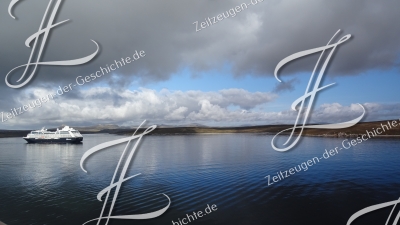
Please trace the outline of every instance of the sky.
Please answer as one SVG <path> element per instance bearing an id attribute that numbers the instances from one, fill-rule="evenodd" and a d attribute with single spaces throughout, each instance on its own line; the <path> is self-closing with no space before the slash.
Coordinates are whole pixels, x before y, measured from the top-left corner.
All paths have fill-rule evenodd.
<path id="1" fill-rule="evenodd" d="M 312 109 L 309 123 L 338 123 L 355 119 L 363 113 L 360 104 L 367 110 L 363 121 L 374 121 L 400 118 L 400 103 L 397 98 L 399 93 L 400 33 L 398 9 L 400 5 L 399 1 L 346 0 L 330 1 L 315 0 L 305 1 L 265 0 L 261 2 L 240 0 L 220 1 L 202 0 L 184 1 L 172 0 L 160 2 L 153 1 L 101 0 L 62 0 L 55 18 L 55 23 L 67 20 L 64 24 L 51 29 L 40 62 L 78 59 L 94 53 L 97 48 L 92 40 L 99 44 L 99 51 L 93 59 L 83 65 L 65 66 L 40 65 L 32 80 L 20 88 L 12 88 L 6 85 L 6 79 L 15 85 L 23 72 L 22 68 L 13 71 L 10 76 L 5 76 L 14 68 L 27 63 L 33 46 L 27 47 L 24 41 L 38 30 L 50 0 L 21 0 L 12 7 L 11 12 L 15 19 L 8 12 L 11 1 L 1 1 L 0 6 L 1 47 L 0 62 L 0 96 L 1 129 L 30 129 L 59 126 L 63 124 L 77 127 L 101 124 L 114 124 L 122 126 L 136 126 L 146 119 L 149 124 L 178 126 L 196 124 L 211 126 L 231 126 L 281 124 L 293 124 L 298 113 L 290 108 L 292 103 L 306 93 L 306 88 L 320 53 L 313 54 L 288 63 L 279 72 L 280 83 L 274 76 L 275 68 L 281 60 L 295 53 L 314 48 L 325 46 L 338 30 L 341 31 L 332 39 L 333 44 L 349 33 L 352 37 L 336 49 L 324 74 L 321 85 L 336 84 L 318 93 Z M 100 77 L 90 78 L 98 70 L 142 51 L 142 57 Z M 230 16 L 201 28 L 201 23 L 223 13 Z M 32 107 L 20 114 L 7 119 L 7 114 L 30 103 Z M 34 102 L 51 94 L 52 98 L 39 104 Z M 56 91 L 69 85 L 69 90 L 59 95 Z M 88 82 L 81 83 L 85 76 L 89 76 Z M 240 12 L 234 12 L 235 7 L 241 7 Z M 37 41 L 43 41 L 43 34 Z"/>

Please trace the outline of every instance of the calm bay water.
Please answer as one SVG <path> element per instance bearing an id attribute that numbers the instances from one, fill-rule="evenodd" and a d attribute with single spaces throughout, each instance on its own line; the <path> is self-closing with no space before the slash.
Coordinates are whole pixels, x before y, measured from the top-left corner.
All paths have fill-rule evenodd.
<path id="1" fill-rule="evenodd" d="M 290 169 L 314 157 L 321 157 L 326 150 L 341 146 L 342 138 L 323 138 L 305 137 L 295 149 L 284 153 L 276 152 L 270 147 L 271 137 L 259 134 L 206 134 L 196 135 L 145 136 L 129 169 L 127 176 L 140 175 L 124 183 L 119 195 L 113 215 L 125 215 L 151 212 L 163 208 L 169 202 L 161 193 L 168 195 L 173 203 L 164 215 L 156 219 L 132 221 L 113 220 L 108 224 L 172 224 L 192 213 L 205 209 L 207 205 L 217 205 L 217 210 L 194 221 L 189 224 L 334 224 L 345 224 L 351 215 L 365 207 L 398 199 L 400 195 L 400 139 L 372 139 L 353 147 L 327 159 L 321 159 L 319 163 L 269 186 L 267 175 L 275 176 L 276 172 Z M 103 142 L 122 138 L 121 136 L 102 134 L 100 135 L 85 135 L 83 143 L 78 145 L 60 144 L 25 144 L 21 138 L 10 138 L 0 139 L 0 220 L 8 225 L 35 224 L 81 224 L 99 216 L 103 205 L 96 197 L 99 192 L 109 185 L 125 144 L 118 145 L 101 151 L 90 157 L 85 165 L 88 173 L 83 172 L 78 164 L 85 151 Z M 391 210 L 387 208 L 359 219 L 353 224 L 384 224 Z"/>

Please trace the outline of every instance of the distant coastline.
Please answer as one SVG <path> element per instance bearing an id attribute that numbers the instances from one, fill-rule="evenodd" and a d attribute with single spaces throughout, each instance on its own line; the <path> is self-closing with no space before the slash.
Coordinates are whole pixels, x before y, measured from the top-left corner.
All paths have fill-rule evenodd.
<path id="1" fill-rule="evenodd" d="M 159 127 L 150 134 L 155 135 L 173 135 L 196 134 L 212 134 L 235 133 L 258 133 L 274 135 L 283 130 L 291 127 L 294 125 L 262 125 L 260 126 L 227 127 L 203 127 L 199 126 L 187 127 Z M 303 136 L 330 137 L 356 137 L 365 134 L 366 130 L 372 131 L 371 130 L 381 127 L 381 124 L 386 124 L 394 120 L 384 120 L 386 121 L 366 122 L 359 123 L 351 127 L 343 129 L 304 129 Z M 117 126 L 113 126 L 111 127 L 75 127 L 83 134 L 95 134 L 106 133 L 120 135 L 131 135 L 135 132 L 135 128 L 121 128 Z M 0 138 L 15 137 L 22 137 L 24 136 L 32 130 L 0 130 Z M 377 137 L 389 137 L 393 138 L 400 137 L 400 124 Z M 295 133 L 298 134 L 299 130 L 298 128 Z M 144 130 L 143 128 L 138 131 Z"/>

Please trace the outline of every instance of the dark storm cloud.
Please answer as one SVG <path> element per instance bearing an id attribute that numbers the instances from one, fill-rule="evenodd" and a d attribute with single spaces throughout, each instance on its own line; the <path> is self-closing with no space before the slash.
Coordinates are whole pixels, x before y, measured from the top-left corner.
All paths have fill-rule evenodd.
<path id="1" fill-rule="evenodd" d="M 328 75 L 356 75 L 372 69 L 398 68 L 400 26 L 398 26 L 400 1 L 390 1 L 354 0 L 322 1 L 318 0 L 302 1 L 293 1 L 265 0 L 242 11 L 232 18 L 227 18 L 196 33 L 194 21 L 202 22 L 207 17 L 213 17 L 243 3 L 246 0 L 218 1 L 173 1 L 75 0 L 67 0 L 62 3 L 56 22 L 69 19 L 70 21 L 52 30 L 42 61 L 53 61 L 75 59 L 89 55 L 97 49 L 90 39 L 95 40 L 100 46 L 100 54 L 88 64 L 77 66 L 41 66 L 34 79 L 28 86 L 52 89 L 61 85 L 73 83 L 78 75 L 87 76 L 106 66 L 123 57 L 131 56 L 137 50 L 144 50 L 147 56 L 117 70 L 115 76 L 107 75 L 101 78 L 113 88 L 119 87 L 126 88 L 131 81 L 152 82 L 166 80 L 182 67 L 191 67 L 193 73 L 202 72 L 220 67 L 227 63 L 233 66 L 233 74 L 237 76 L 248 74 L 260 76 L 271 76 L 277 63 L 282 59 L 296 52 L 325 45 L 338 29 L 343 29 L 335 40 L 347 34 L 352 34 L 353 38 L 339 47 L 328 71 Z M 31 50 L 24 45 L 25 40 L 37 30 L 49 0 L 25 0 L 18 3 L 12 11 L 18 20 L 13 20 L 7 12 L 10 1 L 1 1 L 0 6 L 1 47 L 0 62 L 0 97 L 1 109 L 6 109 L 13 106 L 13 99 L 22 92 L 7 87 L 4 83 L 4 77 L 12 68 L 26 63 Z M 290 73 L 312 70 L 318 56 L 312 56 L 290 64 L 281 71 L 282 75 Z M 13 77 L 18 76 L 23 72 L 19 69 Z M 87 86 L 98 84 L 94 82 Z M 77 96 L 67 95 L 72 98 Z"/>

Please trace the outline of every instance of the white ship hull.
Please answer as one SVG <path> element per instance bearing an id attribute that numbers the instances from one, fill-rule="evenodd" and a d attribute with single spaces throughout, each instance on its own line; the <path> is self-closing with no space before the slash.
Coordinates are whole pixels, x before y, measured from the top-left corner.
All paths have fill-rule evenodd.
<path id="1" fill-rule="evenodd" d="M 32 138 L 22 137 L 29 143 L 81 143 L 83 139 L 83 137 L 75 138 Z"/>

